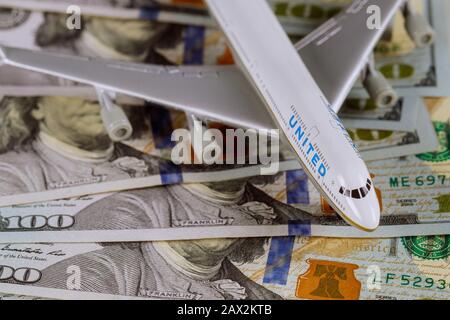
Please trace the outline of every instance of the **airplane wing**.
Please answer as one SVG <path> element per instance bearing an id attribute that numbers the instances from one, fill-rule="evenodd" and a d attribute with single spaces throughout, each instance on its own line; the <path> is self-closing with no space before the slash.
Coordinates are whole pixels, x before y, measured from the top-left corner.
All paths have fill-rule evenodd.
<path id="1" fill-rule="evenodd" d="M 81 57 L 16 48 L 2 47 L 0 51 L 0 59 L 6 64 L 63 78 L 90 85 L 111 92 L 116 92 L 144 99 L 165 106 L 182 110 L 196 115 L 218 120 L 245 128 L 261 129 L 274 127 L 272 120 L 265 112 L 259 99 L 240 71 L 233 67 L 169 67 L 131 63 L 114 62 L 101 59 Z"/>
<path id="2" fill-rule="evenodd" d="M 186 111 L 193 114 L 244 128 L 269 129 L 277 127 L 262 105 L 260 100 L 246 79 L 235 66 L 221 67 L 166 67 L 129 63 L 105 61 L 100 59 L 77 57 L 45 52 L 30 51 L 24 49 L 1 47 L 0 53 L 3 63 L 64 78 L 91 85 L 106 90 L 137 97 L 169 107 Z M 403 0 L 372 0 L 368 1 L 357 1 L 337 16 L 326 23 L 296 45 L 297 49 L 311 74 L 316 81 L 335 112 L 337 112 L 367 60 L 370 53 L 394 13 Z M 369 30 L 366 26 L 367 8 L 376 3 L 381 9 L 381 30 Z"/>
<path id="3" fill-rule="evenodd" d="M 338 111 L 350 91 L 378 41 L 396 13 L 405 0 L 379 0 L 363 1 L 359 0 L 354 2 L 335 17 L 329 20 L 295 45 L 309 71 L 336 112 Z M 378 28 L 370 29 L 368 23 L 372 23 L 369 18 L 374 6 L 379 10 L 380 16 Z"/>

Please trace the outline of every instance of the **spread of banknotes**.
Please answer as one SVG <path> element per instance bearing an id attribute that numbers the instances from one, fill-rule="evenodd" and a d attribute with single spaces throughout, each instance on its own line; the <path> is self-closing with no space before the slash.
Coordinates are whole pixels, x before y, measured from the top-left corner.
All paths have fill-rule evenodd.
<path id="1" fill-rule="evenodd" d="M 279 172 L 273 175 L 260 175 L 262 165 L 175 165 L 171 160 L 173 129 L 190 128 L 187 114 L 119 94 L 116 100 L 127 113 L 134 130 L 131 139 L 117 144 L 110 141 L 99 118 L 99 106 L 94 89 L 81 84 L 12 67 L 0 66 L 0 300 L 93 299 L 241 300 L 248 299 L 392 300 L 415 299 L 450 299 L 450 43 L 449 26 L 450 7 L 445 0 L 410 0 L 415 9 L 426 16 L 436 32 L 436 42 L 430 47 L 416 48 L 407 35 L 402 16 L 398 15 L 375 49 L 376 66 L 392 84 L 401 98 L 394 107 L 377 108 L 357 81 L 339 116 L 368 166 L 382 211 L 380 227 L 372 232 L 361 231 L 343 221 L 317 190 L 289 149 L 280 148 Z M 0 0 L 0 44 L 11 46 L 107 59 L 166 65 L 221 65 L 234 63 L 231 49 L 201 0 L 14 0 Z M 352 0 L 267 0 L 294 43 L 335 14 Z M 74 14 L 81 14 L 81 29 L 69 29 L 66 22 Z"/>

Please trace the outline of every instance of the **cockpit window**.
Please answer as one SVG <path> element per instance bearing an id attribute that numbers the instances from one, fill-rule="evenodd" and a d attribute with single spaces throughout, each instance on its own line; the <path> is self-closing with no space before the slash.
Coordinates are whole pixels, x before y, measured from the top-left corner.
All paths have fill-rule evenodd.
<path id="1" fill-rule="evenodd" d="M 356 199 L 360 199 L 365 197 L 370 191 L 372 187 L 372 183 L 370 179 L 367 179 L 366 184 L 366 185 L 359 188 L 353 189 L 348 189 L 342 186 L 341 187 L 339 191 L 342 195 Z"/>
<path id="2" fill-rule="evenodd" d="M 359 191 L 363 199 L 368 193 L 368 191 L 366 187 L 361 187 L 363 188 L 359 188 Z"/>

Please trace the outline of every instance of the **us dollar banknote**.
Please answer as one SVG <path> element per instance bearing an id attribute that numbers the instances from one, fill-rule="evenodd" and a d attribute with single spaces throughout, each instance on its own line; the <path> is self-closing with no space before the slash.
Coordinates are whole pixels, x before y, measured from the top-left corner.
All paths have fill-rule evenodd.
<path id="1" fill-rule="evenodd" d="M 15 300 L 13 301 L 20 300 L 47 300 L 41 297 L 28 296 L 22 295 L 18 295 L 6 293 L 0 293 L 0 301 L 6 301 Z"/>
<path id="2" fill-rule="evenodd" d="M 449 256 L 449 236 L 443 236 L 409 237 L 386 239 L 346 239 L 289 237 L 182 241 L 97 244 L 92 243 L 78 244 L 49 243 L 45 244 L 15 244 L 11 243 L 0 245 L 0 291 L 16 295 L 31 295 L 56 299 L 99 299 L 104 298 L 183 299 L 187 300 L 296 299 L 354 300 L 375 299 L 450 299 Z"/>
<path id="3" fill-rule="evenodd" d="M 360 128 L 378 130 L 395 131 L 412 132 L 416 130 L 416 124 L 418 120 L 418 115 L 421 105 L 413 95 L 408 97 L 402 97 L 394 107 L 381 108 L 377 107 L 373 101 L 369 99 L 352 99 L 350 98 L 345 101 L 338 114 L 346 128 Z"/>
<path id="4" fill-rule="evenodd" d="M 17 9 L 2 9 L 2 17 L 3 25 L 0 25 L 0 43 L 4 45 L 93 57 L 154 64 L 174 65 L 206 65 L 229 64 L 233 63 L 233 58 L 231 52 L 221 31 L 216 28 L 190 25 L 171 24 L 143 19 L 119 19 L 112 17 L 87 16 L 83 18 L 79 29 L 72 30 L 67 27 L 67 15 L 52 12 L 28 11 Z M 91 87 L 81 86 L 74 83 L 37 73 L 22 70 L 8 66 L 1 66 L 0 71 L 0 94 L 7 95 L 29 96 L 38 95 L 85 95 L 92 96 L 96 93 Z M 17 4 L 30 3 L 30 1 L 21 1 L 8 4 Z M 45 2 L 40 1 L 35 3 L 36 7 Z M 5 2 L 1 5 L 9 5 Z"/>
<path id="5" fill-rule="evenodd" d="M 230 180 L 260 175 L 263 168 L 276 166 L 280 171 L 301 167 L 298 161 L 287 151 L 271 158 L 272 163 L 263 164 L 244 162 L 248 165 L 207 165 L 197 164 L 175 165 L 172 161 L 172 152 L 178 144 L 171 140 L 175 129 L 188 129 L 188 122 L 184 113 L 169 110 L 152 105 L 144 104 L 140 106 L 125 106 L 134 128 L 134 136 L 128 141 L 117 143 L 111 141 L 101 120 L 99 103 L 88 98 L 47 96 L 34 98 L 14 97 L 5 97 L 0 103 L 0 120 L 4 125 L 0 150 L 0 206 L 4 206 L 50 200 L 116 191 L 180 183 L 208 182 Z M 421 105 L 416 130 L 412 132 L 379 131 L 358 129 L 348 129 L 366 161 L 433 151 L 437 148 L 437 139 L 426 110 Z M 410 103 L 423 103 L 417 98 Z"/>
<path id="6" fill-rule="evenodd" d="M 448 59 L 450 47 L 447 31 L 450 27 L 447 17 L 450 13 L 450 7 L 445 0 L 432 1 L 428 0 L 411 0 L 411 4 L 415 10 L 425 15 L 436 32 L 436 42 L 433 46 L 425 48 L 416 48 L 406 31 L 404 18 L 399 12 L 392 25 L 378 45 L 375 50 L 376 65 L 379 71 L 389 80 L 400 95 L 416 94 L 426 96 L 446 96 L 449 88 L 450 70 L 450 63 Z M 344 0 L 336 0 L 332 1 L 322 0 L 293 0 L 291 1 L 268 1 L 281 21 L 286 25 L 297 23 L 302 26 L 296 30 L 308 30 L 305 35 L 338 12 L 352 1 Z M 366 97 L 367 95 L 361 84 L 357 83 L 351 94 L 355 97 Z M 174 5 L 170 0 L 163 1 L 163 3 Z"/>
<path id="7" fill-rule="evenodd" d="M 435 132 L 430 120 L 421 100 L 416 101 L 421 104 L 416 123 L 416 128 L 411 131 L 375 130 L 367 129 L 364 127 L 357 129 L 347 128 L 347 130 L 360 151 L 364 160 L 368 161 L 373 160 L 377 160 L 404 156 L 436 150 L 438 146 Z"/>
<path id="8" fill-rule="evenodd" d="M 203 48 L 191 45 L 206 40 L 203 36 L 203 31 L 196 32 L 196 28 L 191 28 L 145 20 L 119 20 L 111 18 L 91 17 L 84 19 L 81 29 L 72 30 L 67 28 L 65 15 L 37 12 L 24 12 L 12 10 L 2 10 L 2 19 L 3 23 L 0 27 L 0 44 L 31 49 L 39 49 L 75 55 L 117 60 L 156 64 L 173 64 L 158 51 L 165 51 L 188 42 L 185 59 L 181 62 L 187 64 L 203 64 L 204 57 L 209 55 L 203 53 Z M 92 96 L 96 94 L 91 87 L 77 85 L 72 82 L 3 65 L 0 69 L 0 86 L 2 95 L 37 96 L 47 95 Z"/>
<path id="9" fill-rule="evenodd" d="M 405 28 L 405 21 L 401 13 L 397 14 L 391 27 L 377 46 L 375 50 L 376 67 L 389 80 L 400 95 L 416 94 L 426 96 L 446 96 L 449 88 L 450 70 L 450 63 L 448 59 L 450 47 L 447 31 L 450 27 L 447 17 L 450 13 L 450 8 L 447 2 L 443 0 L 434 1 L 426 0 L 412 0 L 410 2 L 414 9 L 424 15 L 436 31 L 436 43 L 430 47 L 422 48 L 416 48 Z M 269 1 L 280 20 L 286 24 L 302 21 L 302 30 L 309 29 L 305 35 L 311 31 L 352 1 L 342 0 L 330 1 L 294 0 L 281 2 L 275 1 Z M 367 97 L 367 94 L 359 81 L 351 94 L 355 97 Z"/>
<path id="10" fill-rule="evenodd" d="M 134 1 L 88 0 L 61 1 L 49 0 L 22 0 L 16 1 L 0 0 L 0 6 L 31 11 L 42 11 L 66 14 L 75 13 L 85 16 L 94 16 L 123 19 L 144 19 L 161 22 L 212 27 L 217 27 L 216 23 L 210 16 L 202 1 L 184 1 L 180 3 L 169 1 L 162 1 L 142 0 Z M 342 7 L 350 3 L 350 0 L 339 1 L 341 0 L 329 1 L 318 0 L 314 1 L 294 0 L 285 1 L 271 0 L 268 2 L 282 25 L 288 33 L 293 34 L 305 35 L 327 19 L 339 12 Z M 73 11 L 75 7 L 79 11 Z"/>
<path id="11" fill-rule="evenodd" d="M 368 162 L 382 211 L 381 225 L 375 232 L 363 232 L 344 223 L 322 197 L 294 160 L 295 167 L 273 176 L 257 176 L 224 181 L 198 184 L 171 185 L 112 193 L 93 195 L 78 198 L 0 208 L 0 242 L 22 242 L 26 243 L 48 241 L 81 242 L 95 242 L 172 240 L 210 238 L 231 238 L 296 235 L 301 236 L 321 236 L 366 238 L 450 234 L 450 211 L 448 207 L 450 159 L 448 155 L 448 120 L 450 105 L 448 99 L 426 100 L 440 141 L 438 151 L 394 159 Z"/>
<path id="12" fill-rule="evenodd" d="M 230 64 L 234 61 L 231 52 L 221 31 L 217 28 L 194 25 L 182 25 L 139 19 L 123 19 L 88 16 L 83 19 L 80 29 L 72 30 L 68 29 L 66 24 L 67 16 L 51 12 L 34 11 L 30 12 L 14 9 L 2 11 L 4 27 L 0 26 L 0 42 L 6 45 L 62 52 L 71 54 L 148 63 L 178 64 Z M 448 4 L 443 0 L 432 1 L 424 0 L 413 0 L 414 6 L 429 18 L 437 32 L 437 41 L 432 47 L 416 48 L 406 33 L 402 16 L 398 15 L 392 29 L 376 49 L 377 68 L 391 81 L 400 95 L 446 96 L 449 85 L 448 79 L 450 79 L 449 42 L 446 32 L 448 28 Z M 62 94 L 66 95 L 81 94 L 93 94 L 93 89 L 85 87 L 78 87 L 76 92 L 68 88 L 74 87 L 50 77 L 23 71 L 9 67 L 1 67 L 0 72 L 0 93 L 12 95 L 25 95 Z M 289 2 L 275 2 L 271 5 L 280 16 L 314 25 L 337 12 L 339 7 L 349 1 L 313 1 L 300 0 Z M 366 98 L 367 94 L 358 83 L 352 94 L 355 98 Z M 21 0 L 13 2 L 16 4 L 33 2 Z M 293 37 L 293 42 L 299 39 L 298 35 Z M 5 1 L 3 6 L 7 6 L 9 2 Z M 47 3 L 43 0 L 37 3 Z M 103 1 L 99 3 L 110 3 Z"/>
<path id="13" fill-rule="evenodd" d="M 421 48 L 417 48 L 410 38 L 406 30 L 403 16 L 399 14 L 395 20 L 391 31 L 388 38 L 381 41 L 375 49 L 375 53 L 376 67 L 389 81 L 400 95 L 415 94 L 425 96 L 446 96 L 448 91 L 450 78 L 450 70 L 449 53 L 450 47 L 448 33 L 449 26 L 447 17 L 450 13 L 450 7 L 447 1 L 426 1 L 417 0 L 409 2 L 416 8 L 414 9 L 425 15 L 436 32 L 436 38 L 435 42 L 432 46 Z M 351 94 L 354 96 L 368 96 L 362 87 L 361 83 L 357 83 Z"/>
<path id="14" fill-rule="evenodd" d="M 171 138 L 177 124 L 177 115 L 185 116 L 177 112 L 174 119 L 171 112 L 156 106 L 138 107 L 124 107 L 132 124 L 135 136 L 124 142 L 115 142 L 111 141 L 101 119 L 99 102 L 83 98 L 51 96 L 43 97 L 6 97 L 0 101 L 0 121 L 2 125 L 0 149 L 0 206 L 29 202 L 44 201 L 90 194 L 169 184 L 226 180 L 261 174 L 261 165 L 231 165 L 174 165 L 169 154 L 166 159 L 163 154 L 153 151 L 176 146 Z"/>

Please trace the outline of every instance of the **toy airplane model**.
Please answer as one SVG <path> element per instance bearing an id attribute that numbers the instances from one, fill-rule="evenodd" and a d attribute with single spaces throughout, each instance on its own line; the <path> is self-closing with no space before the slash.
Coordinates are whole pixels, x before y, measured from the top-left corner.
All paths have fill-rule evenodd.
<path id="1" fill-rule="evenodd" d="M 97 90 L 102 109 L 102 118 L 112 139 L 118 141 L 129 138 L 132 128 L 122 109 L 114 104 L 114 93 L 120 93 L 144 99 L 167 107 L 181 109 L 194 117 L 216 120 L 239 127 L 258 129 L 279 128 L 291 145 L 304 169 L 320 192 L 341 217 L 349 223 L 364 230 L 376 230 L 380 217 L 380 207 L 368 169 L 336 114 L 356 79 L 360 76 L 370 96 L 381 106 L 392 105 L 398 100 L 395 93 L 380 73 L 375 69 L 371 52 L 399 8 L 404 13 L 407 30 L 417 46 L 429 45 L 433 40 L 434 34 L 424 17 L 413 11 L 406 0 L 357 0 L 293 47 L 265 0 L 206 0 L 207 5 L 228 39 L 241 70 L 233 66 L 212 67 L 202 66 L 171 67 L 107 61 L 96 59 L 2 47 L 0 53 L 1 63 L 65 78 L 94 86 Z M 381 14 L 378 28 L 369 28 L 367 23 L 371 6 L 379 8 Z"/>

